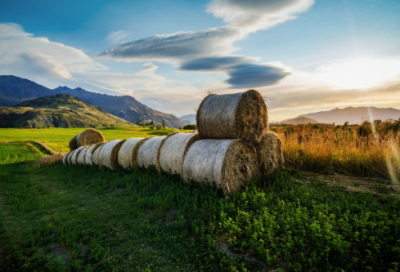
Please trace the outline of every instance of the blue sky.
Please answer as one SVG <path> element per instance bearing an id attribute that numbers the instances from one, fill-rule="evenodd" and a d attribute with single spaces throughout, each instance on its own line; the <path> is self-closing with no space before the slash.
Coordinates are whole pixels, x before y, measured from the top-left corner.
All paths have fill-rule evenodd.
<path id="1" fill-rule="evenodd" d="M 305 113 L 339 107 L 356 106 L 400 107 L 400 2 L 396 0 L 326 0 L 322 1 L 302 0 L 271 0 L 151 1 L 15 1 L 2 1 L 0 12 L 0 74 L 11 74 L 27 78 L 52 88 L 62 85 L 84 88 L 91 91 L 120 95 L 125 94 L 131 95 L 153 108 L 179 116 L 192 113 L 207 92 L 227 93 L 243 91 L 250 88 L 258 89 L 267 99 L 271 119 L 279 120 Z"/>

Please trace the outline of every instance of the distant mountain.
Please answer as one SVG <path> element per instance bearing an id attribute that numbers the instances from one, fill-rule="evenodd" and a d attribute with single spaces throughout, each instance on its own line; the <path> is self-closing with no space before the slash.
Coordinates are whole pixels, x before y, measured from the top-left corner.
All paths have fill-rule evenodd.
<path id="1" fill-rule="evenodd" d="M 315 124 L 319 122 L 315 120 L 310 118 L 304 117 L 296 117 L 298 118 L 288 119 L 281 122 L 283 124 L 290 124 L 294 125 L 303 124 Z"/>
<path id="2" fill-rule="evenodd" d="M 185 115 L 180 117 L 180 119 L 185 120 L 190 122 L 190 124 L 196 124 L 196 114 L 188 114 L 190 115 Z"/>
<path id="3" fill-rule="evenodd" d="M 0 77 L 0 106 L 12 106 L 22 102 L 26 100 L 38 98 L 40 97 L 49 96 L 57 94 L 56 92 L 50 89 L 29 80 L 10 75 L 4 75 Z"/>
<path id="4" fill-rule="evenodd" d="M 88 127 L 111 126 L 137 126 L 127 121 L 112 115 L 101 108 L 93 105 L 78 98 L 76 98 L 64 93 L 35 99 L 24 102 L 13 107 L 0 107 L 0 127 L 28 127 L 32 128 L 52 126 L 55 127 Z"/>
<path id="5" fill-rule="evenodd" d="M 301 115 L 298 117 L 306 117 L 311 118 L 316 120 L 320 123 L 330 123 L 343 124 L 347 121 L 351 124 L 359 124 L 366 120 L 376 120 L 378 119 L 384 121 L 388 119 L 392 119 L 397 120 L 400 118 L 400 110 L 392 108 L 361 107 L 346 107 L 348 108 L 341 109 L 337 108 L 329 111 L 324 111 L 318 112 Z"/>
<path id="6" fill-rule="evenodd" d="M 177 127 L 189 124 L 189 122 L 181 119 L 172 114 L 168 114 L 157 111 L 150 108 L 141 103 L 131 96 L 111 96 L 111 95 L 95 93 L 87 91 L 81 88 L 72 89 L 65 86 L 61 88 L 61 86 L 53 90 L 57 92 L 67 93 L 72 96 L 81 98 L 81 99 L 97 106 L 101 107 L 110 113 L 133 123 L 142 120 L 152 120 L 161 124 L 164 119 L 167 126 L 173 127 Z"/>

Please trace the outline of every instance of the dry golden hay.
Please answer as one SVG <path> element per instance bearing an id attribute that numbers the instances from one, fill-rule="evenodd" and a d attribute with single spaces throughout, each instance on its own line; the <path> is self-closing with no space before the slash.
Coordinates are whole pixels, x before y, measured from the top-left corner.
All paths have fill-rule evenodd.
<path id="1" fill-rule="evenodd" d="M 99 144 L 99 146 L 93 151 L 92 158 L 92 165 L 99 165 L 99 152 L 100 152 L 102 147 L 106 144 L 106 142 L 104 143 Z"/>
<path id="2" fill-rule="evenodd" d="M 68 160 L 68 164 L 71 165 L 72 163 L 72 158 L 76 151 L 76 149 L 70 152 L 69 153 L 67 160 Z"/>
<path id="3" fill-rule="evenodd" d="M 104 137 L 101 132 L 92 128 L 89 128 L 80 133 L 70 140 L 69 144 L 70 150 L 74 150 L 81 146 L 83 146 L 104 142 Z"/>
<path id="4" fill-rule="evenodd" d="M 158 137 L 154 137 L 150 138 L 143 142 L 139 148 L 137 156 L 137 160 L 138 166 L 147 168 L 152 165 L 156 166 L 157 164 L 157 157 L 158 149 L 160 145 L 166 136 L 162 136 Z"/>
<path id="5" fill-rule="evenodd" d="M 243 93 L 219 95 L 208 95 L 201 103 L 198 109 L 196 118 L 199 137 L 203 139 L 246 139 L 251 141 L 258 142 L 260 138 L 268 129 L 268 116 L 266 104 L 262 96 L 256 90 L 249 90 Z"/>
<path id="6" fill-rule="evenodd" d="M 93 165 L 92 158 L 93 153 L 97 147 L 98 147 L 103 143 L 99 143 L 97 144 L 93 144 L 89 146 L 86 150 L 85 155 L 85 164 L 88 165 Z"/>
<path id="7" fill-rule="evenodd" d="M 58 162 L 63 161 L 64 164 L 64 161 L 65 155 L 61 153 L 56 153 L 56 154 L 45 156 L 39 159 L 38 161 L 39 167 L 44 167 L 56 164 Z"/>
<path id="8" fill-rule="evenodd" d="M 118 164 L 124 168 L 127 169 L 131 167 L 133 168 L 134 154 L 135 156 L 134 150 L 138 151 L 137 147 L 135 150 L 135 147 L 145 138 L 130 138 L 125 141 L 122 145 L 119 151 L 118 156 Z"/>
<path id="9" fill-rule="evenodd" d="M 71 164 L 76 165 L 78 165 L 78 157 L 81 152 L 84 148 L 84 146 L 79 146 L 81 147 L 77 147 L 79 148 L 75 150 L 71 157 Z"/>
<path id="10" fill-rule="evenodd" d="M 85 165 L 85 154 L 88 147 L 86 146 L 78 153 L 77 158 L 77 164 L 80 165 Z"/>
<path id="11" fill-rule="evenodd" d="M 162 144 L 158 150 L 157 169 L 158 171 L 162 170 L 166 172 L 177 173 L 183 176 L 183 168 L 184 156 L 190 146 L 194 141 L 198 139 L 198 134 L 192 133 L 176 133 L 168 135 L 164 140 Z"/>
<path id="12" fill-rule="evenodd" d="M 282 141 L 276 133 L 272 132 L 268 132 L 262 136 L 260 142 L 257 147 L 257 149 L 259 160 L 261 174 L 264 176 L 267 176 L 271 174 L 278 168 L 282 166 L 284 162 L 284 158 L 282 149 Z"/>
<path id="13" fill-rule="evenodd" d="M 67 161 L 68 155 L 71 153 L 69 152 L 65 154 L 62 161 L 64 165 L 67 165 L 68 163 L 68 159 Z"/>
<path id="14" fill-rule="evenodd" d="M 152 137 L 148 137 L 141 140 L 136 144 L 132 151 L 132 168 L 135 169 L 139 167 L 139 163 L 138 156 L 140 147 L 147 141 L 153 138 L 155 136 L 150 136 Z"/>
<path id="15" fill-rule="evenodd" d="M 184 158 L 183 171 L 183 180 L 187 183 L 191 180 L 202 183 L 205 181 L 212 184 L 213 182 L 222 189 L 225 195 L 232 194 L 242 187 L 247 185 L 253 177 L 258 178 L 260 175 L 256 149 L 253 145 L 245 141 L 238 139 L 202 139 L 194 142 L 188 150 Z"/>
<path id="16" fill-rule="evenodd" d="M 104 144 L 104 145 L 101 149 L 98 156 L 99 164 L 100 167 L 104 166 L 108 168 L 113 170 L 117 169 L 119 165 L 118 162 L 118 154 L 121 147 L 125 140 L 114 140 Z"/>

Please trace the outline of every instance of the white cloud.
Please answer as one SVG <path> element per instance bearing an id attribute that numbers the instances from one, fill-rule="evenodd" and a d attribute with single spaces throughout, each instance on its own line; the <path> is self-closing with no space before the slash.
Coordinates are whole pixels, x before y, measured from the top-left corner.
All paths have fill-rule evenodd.
<path id="1" fill-rule="evenodd" d="M 121 31 L 116 31 L 110 32 L 108 36 L 106 38 L 110 43 L 114 44 L 119 42 L 127 38 L 128 37 L 128 33 L 124 30 L 119 30 Z"/>
<path id="2" fill-rule="evenodd" d="M 159 67 L 150 62 L 146 62 L 144 63 L 143 64 L 141 70 L 142 73 L 150 74 L 154 74 L 155 72 L 158 68 Z"/>

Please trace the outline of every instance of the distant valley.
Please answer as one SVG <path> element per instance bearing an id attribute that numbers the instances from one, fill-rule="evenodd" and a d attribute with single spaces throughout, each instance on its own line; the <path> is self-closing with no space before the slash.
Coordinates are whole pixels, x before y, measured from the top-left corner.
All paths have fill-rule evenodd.
<path id="1" fill-rule="evenodd" d="M 134 123 L 143 120 L 152 120 L 159 123 L 165 120 L 167 126 L 174 127 L 183 126 L 190 123 L 179 118 L 173 115 L 154 110 L 144 105 L 131 96 L 114 96 L 105 94 L 101 94 L 87 91 L 81 88 L 72 89 L 67 87 L 59 87 L 53 90 L 47 88 L 29 80 L 13 76 L 0 76 L 0 106 L 4 106 L 9 107 L 14 106 L 22 102 L 42 97 L 51 96 L 61 93 L 65 93 L 83 100 L 101 108 L 110 113 L 127 121 Z"/>

